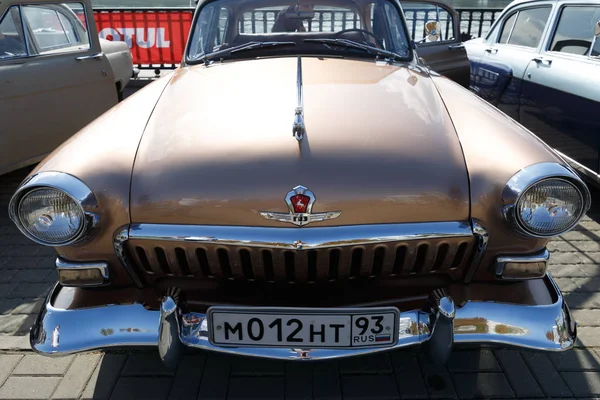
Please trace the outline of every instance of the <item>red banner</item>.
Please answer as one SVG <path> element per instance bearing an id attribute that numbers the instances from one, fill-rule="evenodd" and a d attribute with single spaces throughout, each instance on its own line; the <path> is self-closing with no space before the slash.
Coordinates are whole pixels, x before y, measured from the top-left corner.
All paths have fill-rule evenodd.
<path id="1" fill-rule="evenodd" d="M 126 42 L 131 50 L 134 64 L 179 64 L 182 59 L 183 53 L 189 32 L 193 15 L 192 11 L 145 11 L 95 11 L 95 19 L 100 37 L 109 40 L 117 40 Z"/>

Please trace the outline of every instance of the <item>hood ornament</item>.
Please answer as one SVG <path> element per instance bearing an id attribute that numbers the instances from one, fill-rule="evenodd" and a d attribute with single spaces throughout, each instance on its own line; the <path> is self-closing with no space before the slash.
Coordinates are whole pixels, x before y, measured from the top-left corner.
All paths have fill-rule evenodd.
<path id="1" fill-rule="evenodd" d="M 305 127 L 303 117 L 303 111 L 301 107 L 297 107 L 295 113 L 295 115 L 293 127 L 293 136 L 299 141 L 300 141 L 304 138 L 305 132 Z"/>
<path id="2" fill-rule="evenodd" d="M 316 200 L 314 193 L 304 186 L 300 185 L 295 187 L 285 195 L 285 201 L 289 209 L 289 213 L 283 213 L 264 211 L 258 213 L 265 219 L 291 223 L 298 226 L 303 226 L 313 222 L 318 222 L 336 218 L 341 215 L 341 211 L 334 211 L 318 213 L 312 213 L 312 208 Z M 299 241 L 294 245 L 298 248 L 302 248 L 305 243 Z"/>
<path id="3" fill-rule="evenodd" d="M 301 57 L 298 57 L 297 72 L 297 106 L 295 110 L 295 114 L 293 126 L 293 135 L 296 139 L 296 140 L 300 141 L 304 138 L 306 131 L 304 122 L 303 105 L 303 89 L 302 78 Z"/>

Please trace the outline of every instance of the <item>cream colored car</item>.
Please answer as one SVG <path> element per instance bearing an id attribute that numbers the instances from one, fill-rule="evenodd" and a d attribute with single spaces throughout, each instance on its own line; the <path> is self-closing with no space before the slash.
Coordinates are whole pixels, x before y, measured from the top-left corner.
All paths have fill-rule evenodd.
<path id="1" fill-rule="evenodd" d="M 92 7 L 89 0 L 60 3 L 55 0 L 1 0 L 0 8 L 0 173 L 5 173 L 38 162 L 65 140 L 116 104 L 122 97 L 123 89 L 133 74 L 132 58 L 127 44 L 123 42 L 110 42 L 99 39 L 93 17 Z"/>

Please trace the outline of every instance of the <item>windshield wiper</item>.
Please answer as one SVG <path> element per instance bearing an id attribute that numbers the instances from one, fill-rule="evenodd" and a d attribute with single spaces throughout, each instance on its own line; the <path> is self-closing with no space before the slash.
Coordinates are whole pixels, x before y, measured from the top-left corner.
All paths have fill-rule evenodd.
<path id="1" fill-rule="evenodd" d="M 338 45 L 344 47 L 353 48 L 365 51 L 370 54 L 373 53 L 380 55 L 387 56 L 389 61 L 397 60 L 401 60 L 404 58 L 402 56 L 396 53 L 386 50 L 354 41 L 346 39 L 315 38 L 313 39 L 305 39 L 302 41 L 306 42 L 321 43 L 325 45 L 333 44 L 334 45 Z"/>
<path id="2" fill-rule="evenodd" d="M 275 41 L 267 42 L 261 42 L 254 41 L 210 53 L 196 59 L 193 61 L 203 61 L 207 65 L 212 60 L 224 54 L 228 54 L 229 55 L 244 51 L 248 51 L 259 48 L 271 47 L 282 46 L 294 46 L 297 44 L 294 42 L 279 42 Z"/>
<path id="3" fill-rule="evenodd" d="M 240 52 L 247 51 L 259 48 L 269 47 L 284 46 L 295 46 L 296 42 L 291 41 L 287 42 L 272 41 L 270 42 L 250 42 L 243 46 L 239 48 L 234 49 L 229 52 L 232 54 Z"/>

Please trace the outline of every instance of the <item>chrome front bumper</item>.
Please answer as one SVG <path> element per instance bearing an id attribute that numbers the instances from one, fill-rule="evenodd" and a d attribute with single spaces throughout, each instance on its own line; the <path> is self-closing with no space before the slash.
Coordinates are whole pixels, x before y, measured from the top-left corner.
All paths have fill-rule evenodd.
<path id="1" fill-rule="evenodd" d="M 573 347 L 576 337 L 576 325 L 558 287 L 549 275 L 546 275 L 552 295 L 557 300 L 552 304 L 535 306 L 516 304 L 469 301 L 455 308 L 451 298 L 443 297 L 433 309 L 428 311 L 408 311 L 400 313 L 400 333 L 395 346 L 386 348 L 347 350 L 335 349 L 219 347 L 209 343 L 206 314 L 197 313 L 181 314 L 174 301 L 168 296 L 163 302 L 160 311 L 147 310 L 141 304 L 115 305 L 71 310 L 59 309 L 52 306 L 53 294 L 62 288 L 58 284 L 49 296 L 30 333 L 31 346 L 37 352 L 46 355 L 60 355 L 113 347 L 149 346 L 158 347 L 161 355 L 166 362 L 176 357 L 185 346 L 226 353 L 278 359 L 321 359 L 351 356 L 422 344 L 426 344 L 435 358 L 445 359 L 454 344 L 496 344 L 545 351 L 561 351 Z"/>

